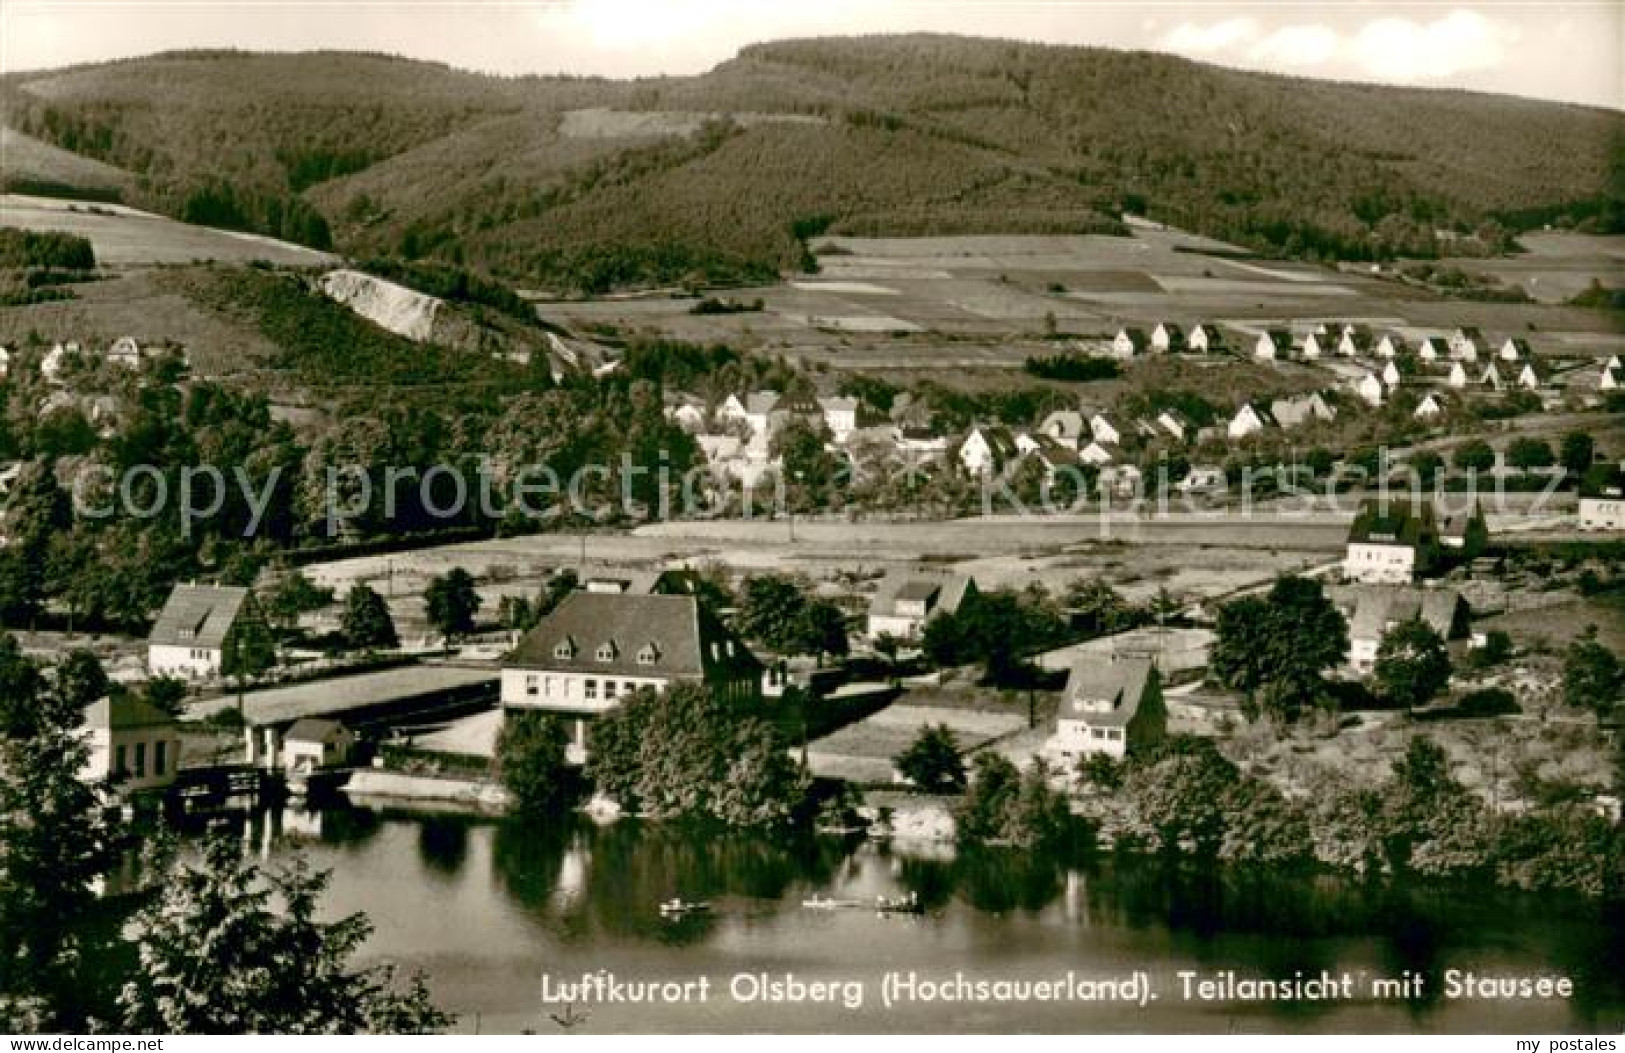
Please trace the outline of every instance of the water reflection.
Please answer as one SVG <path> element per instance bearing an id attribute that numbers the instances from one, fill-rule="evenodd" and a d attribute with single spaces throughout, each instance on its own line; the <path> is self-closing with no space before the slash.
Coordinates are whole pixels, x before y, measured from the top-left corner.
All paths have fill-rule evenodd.
<path id="1" fill-rule="evenodd" d="M 539 974 L 611 967 L 647 978 L 770 966 L 835 977 L 883 968 L 1010 969 L 1023 975 L 1146 968 L 1172 982 L 1177 969 L 1231 970 L 1250 978 L 1351 971 L 1397 977 L 1407 969 L 1428 979 L 1409 1003 L 1238 1007 L 1228 1020 L 1246 1028 L 1318 1027 L 1483 1029 L 1515 1027 L 1613 1029 L 1625 1014 L 1625 929 L 1619 908 L 1478 890 L 1410 889 L 1324 877 L 1201 873 L 1153 859 L 993 850 L 959 852 L 812 835 L 781 840 L 626 821 L 600 827 L 574 818 L 542 822 L 336 807 L 314 813 L 261 816 L 244 823 L 244 841 L 275 854 L 291 844 L 307 843 L 317 865 L 334 870 L 334 910 L 367 910 L 378 927 L 375 952 L 427 970 L 456 1008 L 480 1007 L 487 1025 L 532 1013 Z M 1559 973 L 1574 977 L 1578 994 L 1571 1004 L 1537 1004 L 1527 1017 L 1494 1016 L 1494 1008 L 1441 999 L 1443 973 L 1452 967 L 1516 974 Z M 961 1018 L 945 1012 L 867 1021 L 870 1026 L 971 1027 L 1185 1029 L 1214 1026 L 1213 1007 L 1169 1007 L 1154 1021 L 1049 1015 Z M 873 909 L 809 910 L 801 904 L 814 896 L 857 905 L 914 893 L 924 909 L 923 918 L 878 918 Z M 790 1024 L 734 1009 L 743 1016 L 662 1019 L 666 1027 L 779 1028 Z M 711 903 L 713 911 L 673 920 L 661 916 L 658 904 L 673 897 Z M 801 1023 L 816 1030 L 835 1023 L 810 1017 Z"/>

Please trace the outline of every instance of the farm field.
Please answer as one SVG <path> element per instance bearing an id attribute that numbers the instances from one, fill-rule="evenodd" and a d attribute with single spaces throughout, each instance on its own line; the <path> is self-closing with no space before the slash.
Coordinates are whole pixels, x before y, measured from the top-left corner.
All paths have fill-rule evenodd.
<path id="1" fill-rule="evenodd" d="M 16 194 L 0 194 L 0 226 L 64 232 L 89 238 L 99 263 L 105 267 L 188 263 L 210 260 L 226 263 L 246 263 L 258 260 L 287 265 L 326 265 L 338 259 L 333 255 L 267 237 L 192 225 L 123 206 L 42 198 Z"/>

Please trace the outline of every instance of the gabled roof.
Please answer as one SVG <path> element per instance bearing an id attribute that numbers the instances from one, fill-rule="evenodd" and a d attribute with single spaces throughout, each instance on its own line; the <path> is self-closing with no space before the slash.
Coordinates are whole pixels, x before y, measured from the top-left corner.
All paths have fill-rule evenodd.
<path id="1" fill-rule="evenodd" d="M 859 407 L 859 401 L 856 397 L 838 396 L 818 397 L 817 403 L 824 412 L 856 412 Z"/>
<path id="2" fill-rule="evenodd" d="M 923 569 L 900 572 L 890 575 L 882 581 L 870 603 L 870 613 L 884 616 L 895 614 L 898 601 L 936 599 L 935 605 L 928 613 L 934 615 L 940 612 L 952 613 L 957 611 L 967 596 L 974 592 L 974 580 L 967 576 Z"/>
<path id="3" fill-rule="evenodd" d="M 175 586 L 153 626 L 148 644 L 206 648 L 220 648 L 248 593 L 246 588 L 206 585 L 183 584 Z"/>
<path id="4" fill-rule="evenodd" d="M 1446 641 L 1458 637 L 1466 626 L 1466 602 L 1458 591 L 1446 589 L 1420 589 L 1403 586 L 1363 585 L 1333 592 L 1333 601 L 1348 613 L 1350 640 L 1380 640 L 1391 624 L 1419 616 Z"/>
<path id="5" fill-rule="evenodd" d="M 713 674 L 736 675 L 758 671 L 761 665 L 745 645 L 695 597 L 686 595 L 630 594 L 574 592 L 524 637 L 504 661 L 505 666 L 660 678 L 709 679 Z M 555 656 L 566 642 L 574 656 L 562 658 Z M 653 661 L 638 661 L 649 648 Z"/>
<path id="6" fill-rule="evenodd" d="M 1103 660 L 1098 654 L 1080 658 L 1070 671 L 1058 718 L 1084 721 L 1092 726 L 1125 726 L 1134 718 L 1156 673 L 1154 662 L 1147 658 L 1111 656 Z M 1098 711 L 1087 708 L 1088 703 L 1103 701 L 1111 703 L 1111 709 Z"/>
<path id="7" fill-rule="evenodd" d="M 1056 410 L 1047 415 L 1040 424 L 1040 431 L 1050 432 L 1052 424 L 1059 426 L 1055 429 L 1061 436 L 1080 437 L 1088 426 L 1083 414 L 1075 410 Z"/>
<path id="8" fill-rule="evenodd" d="M 1437 536 L 1433 511 L 1429 503 L 1392 500 L 1384 510 L 1380 499 L 1366 499 L 1361 505 L 1351 525 L 1348 540 L 1349 544 L 1396 544 L 1414 547 Z"/>
<path id="9" fill-rule="evenodd" d="M 1123 327 L 1118 331 L 1117 338 L 1127 337 L 1137 347 L 1144 346 L 1148 340 L 1147 335 L 1143 328 L 1135 327 Z"/>
<path id="10" fill-rule="evenodd" d="M 966 443 L 979 433 L 995 456 L 1002 459 L 1015 456 L 1019 451 L 1014 435 L 1006 426 L 983 426 L 979 425 L 972 428 L 966 438 Z"/>
<path id="11" fill-rule="evenodd" d="M 144 701 L 131 695 L 121 695 L 115 698 L 103 698 L 86 707 L 84 711 L 85 726 L 93 730 L 109 730 L 144 727 L 165 726 L 177 723 L 172 716 Z"/>
<path id="12" fill-rule="evenodd" d="M 748 393 L 742 401 L 746 412 L 755 415 L 768 413 L 779 405 L 780 397 L 778 393 L 770 390 L 765 390 Z"/>
<path id="13" fill-rule="evenodd" d="M 349 734 L 340 722 L 320 718 L 306 717 L 296 721 L 284 735 L 284 740 L 324 744 L 329 745 L 342 741 Z"/>
<path id="14" fill-rule="evenodd" d="M 1269 407 L 1270 415 L 1283 427 L 1292 427 L 1314 419 L 1330 420 L 1335 418 L 1335 411 L 1318 392 L 1311 392 L 1306 394 L 1282 398 L 1272 401 Z"/>

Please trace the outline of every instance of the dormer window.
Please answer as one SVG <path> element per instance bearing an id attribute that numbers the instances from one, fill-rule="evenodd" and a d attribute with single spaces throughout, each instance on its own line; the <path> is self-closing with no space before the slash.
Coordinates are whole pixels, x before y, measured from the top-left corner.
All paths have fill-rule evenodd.
<path id="1" fill-rule="evenodd" d="M 636 661 L 641 665 L 655 665 L 660 658 L 660 650 L 653 641 L 647 643 L 637 652 Z"/>
<path id="2" fill-rule="evenodd" d="M 614 640 L 608 640 L 603 643 L 597 648 L 596 655 L 596 659 L 601 662 L 606 662 L 613 661 L 618 655 L 618 648 Z"/>
<path id="3" fill-rule="evenodd" d="M 566 636 L 556 644 L 553 653 L 555 659 L 563 661 L 572 661 L 577 652 L 577 647 L 572 637 Z"/>

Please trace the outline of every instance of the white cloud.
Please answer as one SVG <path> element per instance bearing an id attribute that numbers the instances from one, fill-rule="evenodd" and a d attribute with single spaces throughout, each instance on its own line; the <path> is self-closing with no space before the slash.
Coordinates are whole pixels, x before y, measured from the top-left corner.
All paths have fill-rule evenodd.
<path id="1" fill-rule="evenodd" d="M 1349 43 L 1350 58 L 1362 73 L 1388 80 L 1426 80 L 1447 78 L 1457 74 L 1499 66 L 1505 61 L 1509 47 L 1520 37 L 1515 28 L 1495 23 L 1476 12 L 1459 8 L 1427 24 L 1390 16 L 1367 23 Z"/>
<path id="2" fill-rule="evenodd" d="M 1158 45 L 1159 49 L 1190 55 L 1209 55 L 1230 50 L 1241 44 L 1256 40 L 1261 32 L 1257 22 L 1249 18 L 1235 18 L 1205 26 L 1187 22 L 1177 26 L 1162 37 Z"/>
<path id="3" fill-rule="evenodd" d="M 1251 46 L 1247 53 L 1252 60 L 1268 67 L 1317 67 L 1325 64 L 1334 58 L 1343 46 L 1337 31 L 1325 25 L 1289 25 L 1276 30 Z"/>

